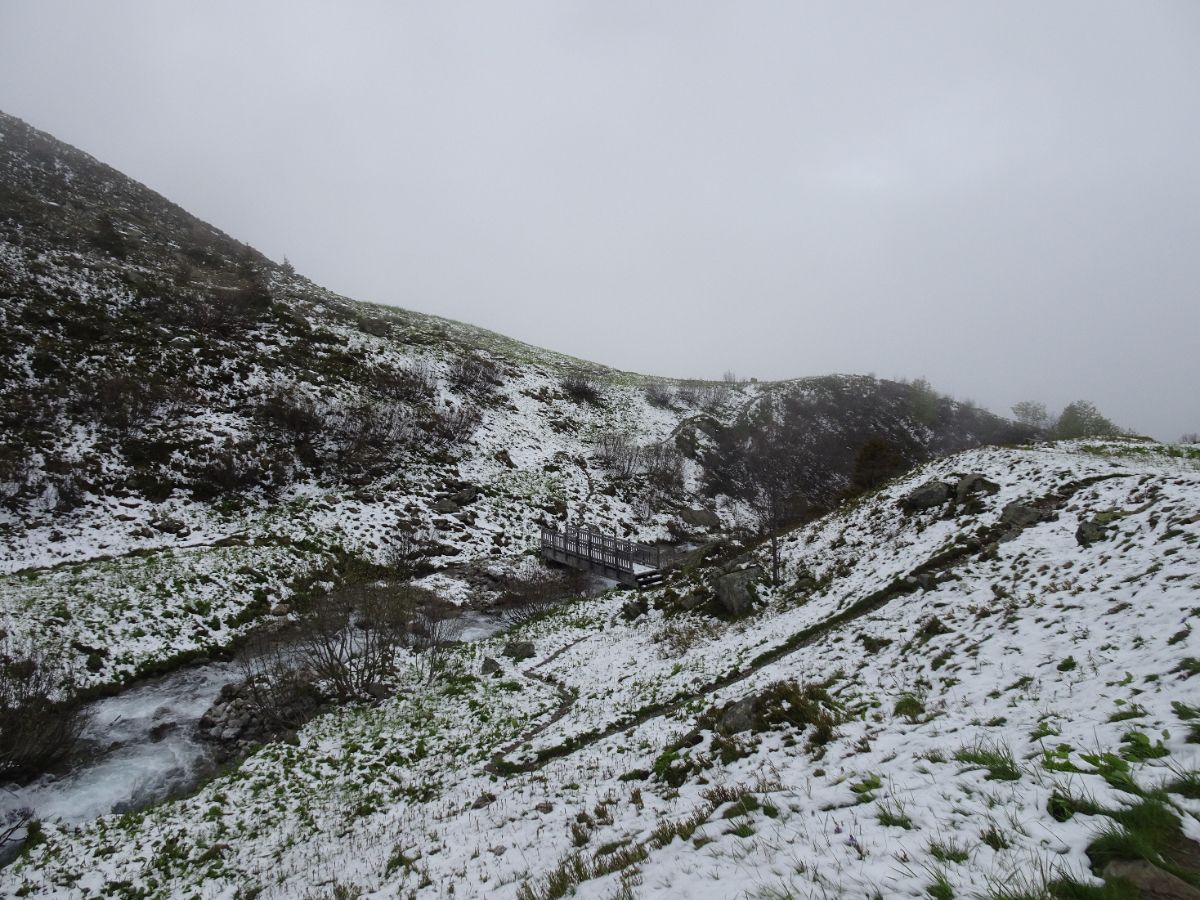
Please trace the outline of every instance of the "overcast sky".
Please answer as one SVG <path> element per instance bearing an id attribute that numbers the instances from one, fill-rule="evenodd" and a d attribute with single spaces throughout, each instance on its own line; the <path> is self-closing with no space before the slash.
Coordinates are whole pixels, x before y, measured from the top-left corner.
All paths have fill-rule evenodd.
<path id="1" fill-rule="evenodd" d="M 1200 426 L 1200 6 L 1195 0 L 1100 2 L 613 2 L 73 2 L 0 0 L 0 107 L 108 162 L 221 228 L 339 293 L 476 323 L 527 341 L 625 369 L 666 375 L 719 377 L 726 369 L 766 379 L 842 371 L 929 378 L 937 388 L 1002 412 L 1019 399 L 1091 399 L 1121 424 L 1171 440 Z"/>

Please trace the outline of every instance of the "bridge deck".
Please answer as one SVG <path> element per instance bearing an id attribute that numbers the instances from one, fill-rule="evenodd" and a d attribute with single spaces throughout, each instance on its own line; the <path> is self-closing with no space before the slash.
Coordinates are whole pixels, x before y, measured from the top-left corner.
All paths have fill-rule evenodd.
<path id="1" fill-rule="evenodd" d="M 632 587 L 642 587 L 662 580 L 658 573 L 660 561 L 659 549 L 585 528 L 566 526 L 562 531 L 544 526 L 541 530 L 541 550 L 544 557 L 553 561 L 594 572 Z"/>

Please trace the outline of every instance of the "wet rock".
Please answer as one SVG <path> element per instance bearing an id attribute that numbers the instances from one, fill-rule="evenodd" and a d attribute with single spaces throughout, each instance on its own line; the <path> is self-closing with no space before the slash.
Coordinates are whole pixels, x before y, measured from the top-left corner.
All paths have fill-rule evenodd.
<path id="1" fill-rule="evenodd" d="M 703 508 L 686 508 L 679 511 L 678 515 L 680 520 L 686 525 L 709 530 L 715 530 L 721 528 L 721 522 L 719 517 L 714 511 Z"/>
<path id="2" fill-rule="evenodd" d="M 178 722 L 163 722 L 156 725 L 150 730 L 149 734 L 151 741 L 156 743 L 162 740 L 169 734 L 177 730 L 178 726 Z"/>
<path id="3" fill-rule="evenodd" d="M 955 488 L 945 482 L 931 481 L 921 485 L 900 500 L 900 507 L 907 512 L 917 512 L 942 506 L 955 496 Z"/>
<path id="4" fill-rule="evenodd" d="M 1134 887 L 1137 896 L 1143 900 L 1200 900 L 1200 889 L 1192 886 L 1170 873 L 1143 860 L 1132 861 L 1122 860 L 1112 860 L 1104 867 L 1103 874 L 1106 879 L 1122 879 L 1128 882 Z"/>
<path id="5" fill-rule="evenodd" d="M 502 656 L 518 661 L 533 658 L 536 654 L 535 646 L 533 642 L 525 641 L 509 641 L 504 647 L 502 651 Z"/>
<path id="6" fill-rule="evenodd" d="M 732 616 L 740 616 L 749 611 L 756 597 L 755 584 L 762 579 L 762 569 L 756 566 L 724 575 L 717 582 L 717 599 L 723 609 Z"/>
<path id="7" fill-rule="evenodd" d="M 1086 547 L 1109 538 L 1109 532 L 1106 526 L 1096 519 L 1090 519 L 1080 523 L 1075 533 L 1076 539 L 1080 546 Z"/>
<path id="8" fill-rule="evenodd" d="M 493 657 L 487 657 L 482 661 L 481 674 L 486 675 L 495 675 L 502 671 L 500 664 Z"/>

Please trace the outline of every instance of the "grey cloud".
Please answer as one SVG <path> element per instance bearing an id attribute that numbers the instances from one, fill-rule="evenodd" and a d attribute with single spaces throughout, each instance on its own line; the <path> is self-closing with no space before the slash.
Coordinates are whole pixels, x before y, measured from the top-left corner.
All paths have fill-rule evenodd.
<path id="1" fill-rule="evenodd" d="M 1200 427 L 1200 302 L 1200 7 L 1190 2 L 924 3 L 288 3 L 8 2 L 0 8 L 0 107 L 91 152 L 226 230 L 343 294 L 458 318 L 610 365 L 659 374 L 717 376 L 727 368 L 767 379 L 840 370 L 929 377 L 936 385 L 999 410 L 1030 396 L 1057 405 L 1085 396 L 1122 424 L 1169 439 Z"/>

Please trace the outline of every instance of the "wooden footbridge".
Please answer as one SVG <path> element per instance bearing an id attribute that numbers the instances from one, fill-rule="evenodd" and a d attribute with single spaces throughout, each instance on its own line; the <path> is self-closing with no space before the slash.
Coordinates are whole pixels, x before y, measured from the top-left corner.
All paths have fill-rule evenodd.
<path id="1" fill-rule="evenodd" d="M 541 529 L 541 553 L 545 559 L 611 578 L 629 587 L 646 588 L 662 584 L 664 577 L 660 569 L 661 560 L 659 548 L 630 541 L 586 527 L 566 526 L 561 530 L 544 525 Z"/>

